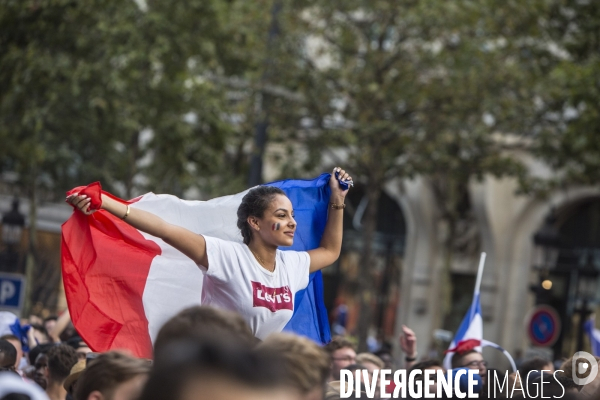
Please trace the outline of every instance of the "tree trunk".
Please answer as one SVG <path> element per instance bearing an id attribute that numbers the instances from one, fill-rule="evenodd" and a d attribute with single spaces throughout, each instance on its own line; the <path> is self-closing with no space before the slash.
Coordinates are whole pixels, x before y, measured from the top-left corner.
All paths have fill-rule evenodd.
<path id="1" fill-rule="evenodd" d="M 359 274 L 359 289 L 360 311 L 358 323 L 358 348 L 359 352 L 367 351 L 367 340 L 373 316 L 373 303 L 374 295 L 372 265 L 372 246 L 376 230 L 377 216 L 377 208 L 382 189 L 379 183 L 372 182 L 368 184 L 366 194 L 368 201 L 363 220 L 363 226 L 362 239 L 363 245 L 360 259 Z"/>

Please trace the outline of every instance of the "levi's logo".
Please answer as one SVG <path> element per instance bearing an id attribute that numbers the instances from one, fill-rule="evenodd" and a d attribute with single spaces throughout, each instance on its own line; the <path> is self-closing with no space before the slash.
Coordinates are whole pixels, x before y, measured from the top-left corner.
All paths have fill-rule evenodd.
<path id="1" fill-rule="evenodd" d="M 293 310 L 292 296 L 291 291 L 288 286 L 277 288 L 273 288 L 262 285 L 261 283 L 252 281 L 253 297 L 253 307 L 264 307 L 273 312 L 284 309 Z"/>

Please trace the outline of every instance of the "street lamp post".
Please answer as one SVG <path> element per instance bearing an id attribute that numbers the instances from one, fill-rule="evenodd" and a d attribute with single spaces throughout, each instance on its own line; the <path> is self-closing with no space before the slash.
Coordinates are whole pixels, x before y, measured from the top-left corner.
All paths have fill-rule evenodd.
<path id="1" fill-rule="evenodd" d="M 6 248 L 6 261 L 3 267 L 11 270 L 7 272 L 15 272 L 18 268 L 18 253 L 17 248 L 21 242 L 23 230 L 25 223 L 25 216 L 19 212 L 19 199 L 15 198 L 12 202 L 11 210 L 5 213 L 2 218 L 2 241 Z"/>

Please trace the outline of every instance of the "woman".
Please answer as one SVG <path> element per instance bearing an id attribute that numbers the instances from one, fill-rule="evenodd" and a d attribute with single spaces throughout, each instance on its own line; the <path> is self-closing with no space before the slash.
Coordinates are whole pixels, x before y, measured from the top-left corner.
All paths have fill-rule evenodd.
<path id="1" fill-rule="evenodd" d="M 310 272 L 315 272 L 335 262 L 339 256 L 342 239 L 342 228 L 344 201 L 347 191 L 342 189 L 336 179 L 330 179 L 331 194 L 328 219 L 319 247 L 308 252 L 280 251 L 278 246 L 292 246 L 296 227 L 292 204 L 280 188 L 261 186 L 251 190 L 245 195 L 237 211 L 238 218 L 237 225 L 243 236 L 243 244 L 200 235 L 178 226 L 166 222 L 154 214 L 128 206 L 103 195 L 101 208 L 122 219 L 137 229 L 161 239 L 193 260 L 205 274 L 201 300 L 203 304 L 236 311 L 244 317 L 256 337 L 263 339 L 271 333 L 281 331 L 293 314 L 295 294 L 308 285 Z M 83 195 L 73 194 L 66 200 L 88 216 L 93 212 L 90 208 L 91 199 Z M 338 174 L 339 181 L 351 181 L 351 177 L 341 168 L 334 168 L 333 175 Z"/>

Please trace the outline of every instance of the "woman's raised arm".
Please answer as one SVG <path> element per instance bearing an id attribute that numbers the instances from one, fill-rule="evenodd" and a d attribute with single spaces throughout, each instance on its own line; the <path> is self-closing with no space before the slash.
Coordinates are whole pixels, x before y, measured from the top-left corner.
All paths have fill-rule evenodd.
<path id="1" fill-rule="evenodd" d="M 139 230 L 161 239 L 181 252 L 193 260 L 197 264 L 208 268 L 208 261 L 206 251 L 206 242 L 203 236 L 195 233 L 187 229 L 168 223 L 161 218 L 149 212 L 142 210 L 130 207 L 111 198 L 103 194 L 102 197 L 102 209 L 103 209 L 120 218 L 133 227 Z M 89 215 L 94 212 L 90 208 L 91 199 L 84 195 L 75 194 L 68 197 L 67 201 L 73 205 L 83 213 Z"/>
<path id="2" fill-rule="evenodd" d="M 338 180 L 335 177 L 335 173 L 338 172 L 340 181 L 350 181 L 353 179 L 343 170 L 337 167 L 333 170 L 330 182 L 330 186 L 331 192 L 328 217 L 324 231 L 319 247 L 313 250 L 308 251 L 310 258 L 310 273 L 314 272 L 333 264 L 338 258 L 341 251 L 343 227 L 343 206 L 348 189 L 344 190 L 340 188 Z"/>

